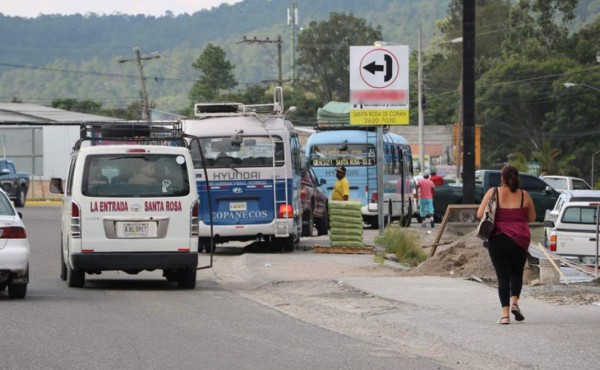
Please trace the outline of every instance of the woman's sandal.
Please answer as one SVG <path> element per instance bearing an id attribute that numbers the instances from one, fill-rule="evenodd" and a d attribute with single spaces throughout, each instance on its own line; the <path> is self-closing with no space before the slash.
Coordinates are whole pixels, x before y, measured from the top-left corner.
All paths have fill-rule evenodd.
<path id="1" fill-rule="evenodd" d="M 497 322 L 497 324 L 507 325 L 510 324 L 510 320 L 509 316 L 503 316 L 505 317 L 501 317 Z"/>
<path id="2" fill-rule="evenodd" d="M 520 310 L 517 304 L 512 304 L 511 308 L 511 312 L 514 316 L 516 321 L 522 321 L 525 319 Z"/>

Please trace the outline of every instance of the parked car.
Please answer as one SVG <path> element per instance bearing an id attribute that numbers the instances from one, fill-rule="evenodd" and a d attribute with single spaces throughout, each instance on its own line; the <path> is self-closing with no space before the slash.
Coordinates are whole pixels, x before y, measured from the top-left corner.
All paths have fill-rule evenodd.
<path id="1" fill-rule="evenodd" d="M 0 189 L 0 291 L 4 291 L 8 286 L 8 296 L 11 298 L 24 298 L 26 294 L 29 277 L 29 244 L 26 233 L 26 230 L 21 218 L 21 214 L 15 209 L 6 192 Z"/>
<path id="2" fill-rule="evenodd" d="M 561 193 L 557 200 L 553 209 L 546 210 L 546 213 L 544 219 L 544 224 L 546 225 L 548 221 L 550 221 L 555 224 L 558 219 L 560 211 L 567 205 L 573 202 L 600 202 L 600 191 L 586 190 L 568 190 Z M 553 226 L 544 226 L 544 246 L 549 249 L 549 240 L 551 231 Z"/>
<path id="3" fill-rule="evenodd" d="M 596 201 L 570 201 L 565 204 L 559 212 L 556 221 L 545 221 L 543 226 L 551 228 L 548 244 L 549 250 L 565 258 L 574 260 L 585 265 L 596 265 L 597 261 L 596 258 L 598 239 L 598 209 L 600 202 Z"/>
<path id="4" fill-rule="evenodd" d="M 556 190 L 560 192 L 570 190 L 591 190 L 590 184 L 589 186 L 586 181 L 580 178 L 567 176 L 556 176 L 553 175 L 549 176 L 544 176 L 543 179 L 545 182 Z"/>
<path id="5" fill-rule="evenodd" d="M 326 180 L 317 178 L 312 168 L 308 168 L 303 172 L 300 185 L 300 195 L 302 211 L 302 236 L 313 236 L 313 227 L 316 227 L 318 235 L 327 235 L 329 226 L 328 219 L 328 198 L 326 192 L 320 186 L 326 184 Z"/>
<path id="6" fill-rule="evenodd" d="M 6 193 L 11 200 L 13 200 L 16 207 L 24 207 L 29 186 L 29 174 L 23 173 L 17 173 L 15 165 L 12 160 L 4 159 L 0 159 L 0 186 Z"/>
<path id="7" fill-rule="evenodd" d="M 536 221 L 541 222 L 544 220 L 545 210 L 553 208 L 560 193 L 536 176 L 525 173 L 520 173 L 520 183 L 521 189 L 528 191 L 532 198 L 536 211 Z M 449 204 L 463 204 L 463 189 L 462 185 L 457 185 L 453 186 L 444 186 L 436 187 L 434 202 L 434 209 L 436 216 L 442 219 Z M 497 170 L 479 170 L 475 172 L 475 203 L 479 204 L 481 200 L 489 188 L 500 186 L 501 171 Z"/>

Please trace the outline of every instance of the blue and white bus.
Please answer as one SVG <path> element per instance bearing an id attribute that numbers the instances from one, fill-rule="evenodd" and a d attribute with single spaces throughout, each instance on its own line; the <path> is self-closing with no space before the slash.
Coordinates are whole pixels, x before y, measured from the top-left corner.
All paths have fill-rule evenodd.
<path id="1" fill-rule="evenodd" d="M 383 191 L 377 188 L 376 143 L 377 132 L 363 129 L 339 129 L 313 133 L 308 139 L 305 150 L 307 162 L 313 169 L 318 178 L 326 179 L 328 196 L 330 197 L 336 180 L 336 166 L 346 166 L 346 173 L 350 186 L 350 199 L 360 201 L 362 205 L 363 222 L 370 224 L 372 228 L 378 228 L 378 209 L 377 204 L 378 198 L 383 192 L 385 224 L 398 219 L 402 226 L 410 226 L 412 214 L 414 181 L 413 176 L 412 157 L 409 143 L 401 136 L 390 132 L 384 133 L 384 140 Z"/>
<path id="2" fill-rule="evenodd" d="M 196 170 L 196 180 L 200 202 L 199 246 L 209 252 L 218 243 L 259 240 L 281 245 L 285 251 L 293 251 L 298 244 L 301 230 L 299 187 L 301 170 L 300 142 L 293 126 L 284 116 L 281 90 L 275 89 L 274 104 L 246 105 L 237 103 L 195 104 L 196 119 L 183 122 L 184 133 L 198 137 L 200 146 L 191 148 Z M 214 240 L 211 244 L 211 234 Z"/>

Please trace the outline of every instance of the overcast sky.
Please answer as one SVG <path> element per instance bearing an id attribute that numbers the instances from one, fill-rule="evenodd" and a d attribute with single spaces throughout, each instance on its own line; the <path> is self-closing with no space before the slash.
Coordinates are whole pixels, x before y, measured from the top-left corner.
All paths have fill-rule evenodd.
<path id="1" fill-rule="evenodd" d="M 74 14 L 78 13 L 83 14 L 90 12 L 96 13 L 100 15 L 105 14 L 121 13 L 126 14 L 142 14 L 158 16 L 163 16 L 168 9 L 176 15 L 184 13 L 192 14 L 203 9 L 207 9 L 225 3 L 233 4 L 242 0 L 56 0 L 52 1 L 48 0 L 0 0 L 0 13 L 10 16 L 35 17 L 41 14 Z"/>

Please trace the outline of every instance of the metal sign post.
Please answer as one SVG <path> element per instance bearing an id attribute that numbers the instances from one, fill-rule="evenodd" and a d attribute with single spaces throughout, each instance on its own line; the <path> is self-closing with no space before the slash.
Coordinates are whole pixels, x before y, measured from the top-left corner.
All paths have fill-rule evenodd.
<path id="1" fill-rule="evenodd" d="M 596 218 L 596 235 L 595 242 L 596 240 L 595 257 L 595 279 L 598 279 L 598 265 L 599 247 L 600 239 L 599 241 L 600 231 L 600 203 L 592 203 L 591 205 L 596 207 L 595 220 Z"/>
<path id="2" fill-rule="evenodd" d="M 409 124 L 409 48 L 405 45 L 394 45 L 384 47 L 350 46 L 350 102 L 352 106 L 350 113 L 350 125 L 365 126 L 376 126 L 377 192 L 377 215 L 380 237 L 384 234 L 385 193 L 384 184 L 384 143 L 383 126 Z"/>
<path id="3" fill-rule="evenodd" d="M 376 160 L 377 158 L 377 181 L 378 195 L 377 199 L 378 219 L 379 231 L 378 235 L 383 237 L 384 233 L 384 193 L 383 189 L 384 185 L 383 176 L 384 158 L 383 151 L 383 126 L 379 125 L 381 126 L 377 126 L 377 136 L 376 140 L 377 154 Z"/>

